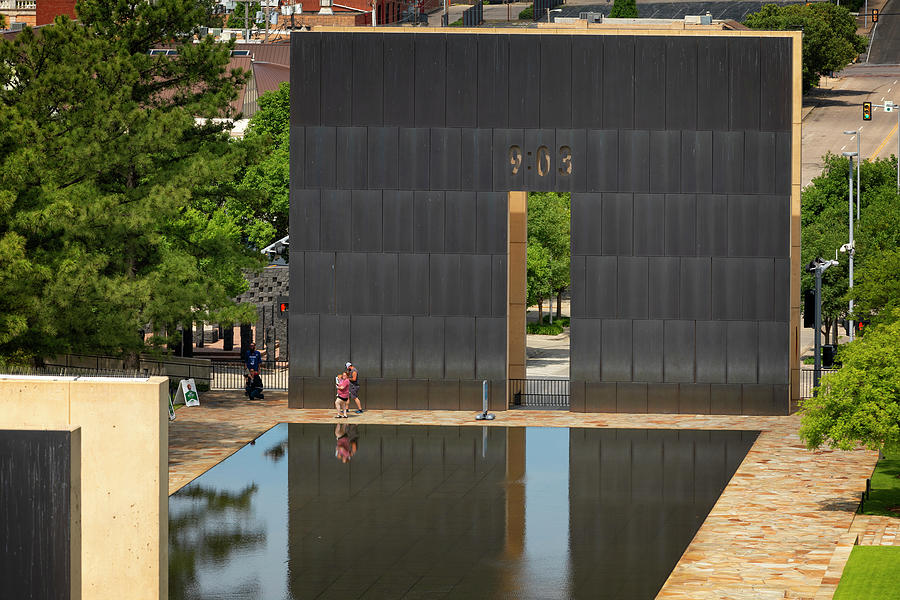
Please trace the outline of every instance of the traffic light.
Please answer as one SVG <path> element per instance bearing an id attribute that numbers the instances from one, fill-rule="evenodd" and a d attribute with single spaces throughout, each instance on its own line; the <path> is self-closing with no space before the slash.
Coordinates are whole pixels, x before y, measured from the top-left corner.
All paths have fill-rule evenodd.
<path id="1" fill-rule="evenodd" d="M 863 102 L 863 121 L 870 121 L 872 118 L 872 102 Z"/>
<path id="2" fill-rule="evenodd" d="M 872 11 L 872 21 L 873 23 L 877 23 L 879 15 L 879 11 L 877 8 L 873 8 Z"/>
<path id="3" fill-rule="evenodd" d="M 286 302 L 282 302 L 280 303 L 279 304 L 279 312 L 283 313 L 288 312 L 288 303 Z"/>

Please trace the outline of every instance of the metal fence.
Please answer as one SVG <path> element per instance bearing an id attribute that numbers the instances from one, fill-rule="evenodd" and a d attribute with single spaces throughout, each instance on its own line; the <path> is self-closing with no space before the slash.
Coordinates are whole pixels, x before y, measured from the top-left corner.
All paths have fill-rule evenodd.
<path id="1" fill-rule="evenodd" d="M 0 375 L 29 376 L 83 377 L 104 377 L 127 378 L 146 378 L 152 375 L 145 370 L 131 370 L 65 366 L 52 365 L 43 367 L 25 367 L 5 366 L 0 369 Z"/>
<path id="2" fill-rule="evenodd" d="M 239 361 L 212 361 L 211 366 L 211 375 L 210 388 L 216 390 L 223 390 L 244 389 L 247 370 L 245 364 Z M 260 376 L 263 382 L 264 390 L 288 390 L 288 361 L 263 361 L 261 365 Z"/>
<path id="3" fill-rule="evenodd" d="M 800 397 L 804 399 L 813 397 L 814 388 L 813 384 L 814 378 L 814 369 L 801 369 L 800 374 Z M 839 369 L 827 369 L 823 368 L 821 371 L 822 376 L 836 371 Z"/>
<path id="4" fill-rule="evenodd" d="M 466 27 L 477 27 L 483 23 L 483 5 L 480 1 L 462 13 L 462 17 L 463 25 Z"/>
<path id="5" fill-rule="evenodd" d="M 569 395 L 569 379 L 509 379 L 509 408 L 555 408 L 568 409 L 570 404 Z"/>

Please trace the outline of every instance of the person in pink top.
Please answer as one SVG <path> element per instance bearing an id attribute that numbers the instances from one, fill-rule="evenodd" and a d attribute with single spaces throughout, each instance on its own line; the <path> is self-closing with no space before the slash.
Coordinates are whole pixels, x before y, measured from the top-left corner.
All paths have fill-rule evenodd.
<path id="1" fill-rule="evenodd" d="M 335 402 L 335 406 L 338 412 L 335 418 L 348 418 L 349 394 L 349 390 L 350 384 L 347 371 L 341 373 L 336 380 L 337 396 Z"/>

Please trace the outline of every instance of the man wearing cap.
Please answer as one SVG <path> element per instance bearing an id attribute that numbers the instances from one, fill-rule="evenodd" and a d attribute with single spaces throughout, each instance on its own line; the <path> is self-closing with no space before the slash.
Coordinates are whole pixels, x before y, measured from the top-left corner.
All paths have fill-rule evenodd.
<path id="1" fill-rule="evenodd" d="M 345 364 L 349 376 L 350 388 L 350 397 L 355 401 L 357 408 L 356 413 L 361 414 L 364 412 L 361 406 L 360 400 L 358 396 L 359 390 L 359 376 L 358 371 L 350 361 Z"/>

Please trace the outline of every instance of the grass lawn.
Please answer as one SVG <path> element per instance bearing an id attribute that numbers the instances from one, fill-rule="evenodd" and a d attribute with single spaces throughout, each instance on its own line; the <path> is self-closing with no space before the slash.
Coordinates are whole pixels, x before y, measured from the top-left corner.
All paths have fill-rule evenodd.
<path id="1" fill-rule="evenodd" d="M 855 546 L 852 551 L 849 561 L 844 569 L 840 583 L 834 596 L 834 600 L 879 599 L 877 600 L 900 599 L 900 546 Z"/>
<path id="2" fill-rule="evenodd" d="M 863 514 L 892 516 L 900 518 L 900 456 L 887 454 L 885 459 L 879 460 L 871 479 L 871 490 L 869 499 L 865 502 Z M 891 508 L 897 509 L 893 512 L 889 511 Z"/>

